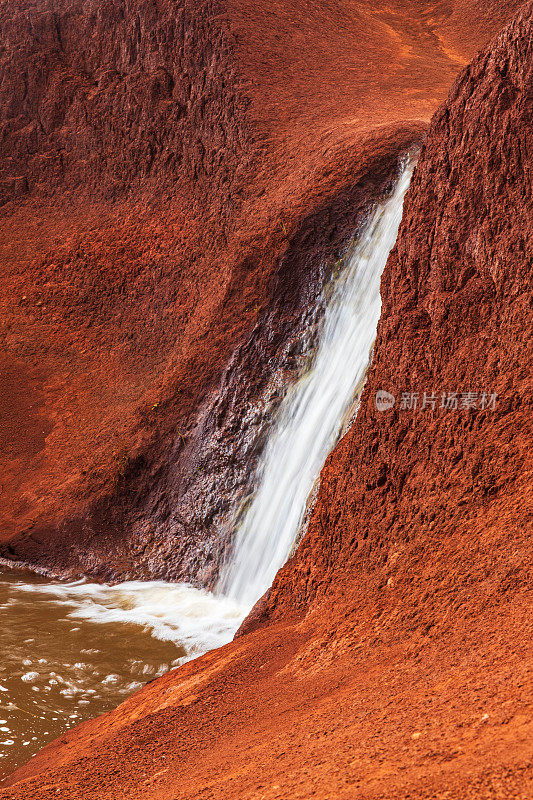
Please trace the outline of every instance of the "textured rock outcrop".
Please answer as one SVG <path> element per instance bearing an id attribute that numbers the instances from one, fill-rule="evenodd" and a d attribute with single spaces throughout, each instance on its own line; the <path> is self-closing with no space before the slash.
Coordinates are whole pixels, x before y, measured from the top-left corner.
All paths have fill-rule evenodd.
<path id="1" fill-rule="evenodd" d="M 429 3 L 424 0 L 319 4 L 220 2 L 101 2 L 18 0 L 0 4 L 0 172 L 3 202 L 0 232 L 1 387 L 11 401 L 0 409 L 2 492 L 0 496 L 0 555 L 63 573 L 83 572 L 101 578 L 161 576 L 209 581 L 216 571 L 224 522 L 249 466 L 250 452 L 243 437 L 230 452 L 219 446 L 227 417 L 235 441 L 244 419 L 230 420 L 233 409 L 250 408 L 262 394 L 270 367 L 292 366 L 283 354 L 296 323 L 301 322 L 339 248 L 357 228 L 365 207 L 383 192 L 395 171 L 398 155 L 421 137 L 422 127 L 445 94 L 460 66 L 500 27 L 517 3 Z M 229 382 L 228 409 L 219 406 L 214 424 L 208 410 Z"/>
<path id="2" fill-rule="evenodd" d="M 376 566 L 379 575 L 376 600 L 389 579 L 392 595 L 410 596 L 412 582 L 419 581 L 427 555 L 454 548 L 466 561 L 457 565 L 466 589 L 489 580 L 491 591 L 524 581 L 523 536 L 531 524 L 531 506 L 517 499 L 531 491 L 529 467 L 530 423 L 533 413 L 531 389 L 531 300 L 533 255 L 532 146 L 533 53 L 529 5 L 526 12 L 458 78 L 444 107 L 434 116 L 406 202 L 400 233 L 381 282 L 383 304 L 372 366 L 356 423 L 332 454 L 321 475 L 321 489 L 308 532 L 294 560 L 281 573 L 267 606 L 279 612 L 284 606 L 284 574 L 291 602 L 306 604 L 362 567 Z M 510 565 L 504 556 L 493 570 L 492 540 L 515 549 Z M 374 399 L 378 390 L 389 391 L 397 400 L 392 410 L 378 411 Z M 433 587 L 435 605 L 449 583 L 456 598 L 454 570 Z M 480 552 L 470 564 L 465 555 L 471 547 Z M 426 611 L 414 605 L 413 620 Z"/>
<path id="3" fill-rule="evenodd" d="M 63 192 L 72 189 L 115 197 L 128 188 L 162 190 L 161 182 L 175 190 L 175 181 L 194 180 L 219 201 L 220 209 L 226 208 L 235 173 L 231 170 L 232 158 L 240 159 L 245 141 L 242 130 L 244 99 L 236 94 L 232 55 L 232 37 L 226 26 L 216 24 L 217 3 L 124 2 L 116 3 L 70 1 L 29 3 L 19 0 L 0 6 L 2 46 L 1 146 L 4 199 L 21 191 L 51 193 L 60 185 Z"/>
<path id="4" fill-rule="evenodd" d="M 532 122 L 533 4 L 528 1 L 516 19 L 461 75 L 432 123 L 406 203 L 399 239 L 383 278 L 384 307 L 373 363 L 357 420 L 327 461 L 310 527 L 296 555 L 280 573 L 247 635 L 153 682 L 113 712 L 73 730 L 34 759 L 1 794 L 11 799 L 147 797 L 151 798 L 376 798 L 527 799 L 533 787 L 531 693 L 531 480 L 527 460 L 531 415 L 531 302 L 533 126 Z M 435 392 L 436 408 L 376 410 L 373 397 L 381 388 L 395 394 Z M 497 394 L 494 408 L 462 407 L 462 391 Z M 440 409 L 440 392 L 459 392 L 459 408 Z"/>

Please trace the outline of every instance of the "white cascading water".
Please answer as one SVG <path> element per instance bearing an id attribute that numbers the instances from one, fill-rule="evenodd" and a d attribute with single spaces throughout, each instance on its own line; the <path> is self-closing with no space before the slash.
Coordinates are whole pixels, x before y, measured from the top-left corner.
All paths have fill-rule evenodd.
<path id="1" fill-rule="evenodd" d="M 310 370 L 287 393 L 280 407 L 258 469 L 255 493 L 236 533 L 231 555 L 222 572 L 217 588 L 218 593 L 250 608 L 271 585 L 276 573 L 288 558 L 302 526 L 308 499 L 325 461 L 339 435 L 343 421 L 354 400 L 354 393 L 364 380 L 380 314 L 380 279 L 390 251 L 394 245 L 402 215 L 403 201 L 415 165 L 408 160 L 397 182 L 393 194 L 372 213 L 354 247 L 348 263 L 336 283 L 326 308 L 315 359 Z"/>

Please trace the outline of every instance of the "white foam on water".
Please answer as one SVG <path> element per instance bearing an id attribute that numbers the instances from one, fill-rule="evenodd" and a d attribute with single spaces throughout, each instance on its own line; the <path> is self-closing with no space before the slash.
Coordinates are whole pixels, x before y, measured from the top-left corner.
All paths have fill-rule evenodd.
<path id="1" fill-rule="evenodd" d="M 189 658 L 229 642 L 250 608 L 231 599 L 216 597 L 207 591 L 198 589 L 186 584 L 172 584 L 161 581 L 129 581 L 113 586 L 76 581 L 64 583 L 27 584 L 19 583 L 16 589 L 42 595 L 52 604 L 65 606 L 65 617 L 100 623 L 126 623 L 140 626 L 159 639 L 174 642 L 184 648 Z"/>

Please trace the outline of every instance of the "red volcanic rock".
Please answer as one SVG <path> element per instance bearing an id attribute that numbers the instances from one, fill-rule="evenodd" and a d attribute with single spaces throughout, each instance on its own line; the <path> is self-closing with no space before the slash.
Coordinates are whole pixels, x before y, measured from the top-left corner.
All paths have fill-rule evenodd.
<path id="1" fill-rule="evenodd" d="M 533 789 L 530 644 L 533 625 L 531 614 L 531 485 L 527 462 L 531 416 L 531 259 L 533 251 L 532 152 L 533 3 L 529 2 L 506 30 L 461 73 L 444 105 L 435 115 L 407 198 L 401 231 L 382 280 L 383 309 L 373 361 L 357 420 L 327 461 L 309 528 L 295 556 L 280 573 L 246 633 L 232 643 L 156 680 L 111 713 L 73 730 L 38 755 L 0 795 L 6 800 L 141 798 L 427 798 L 487 800 L 530 797 Z M 380 388 L 396 394 L 435 391 L 436 408 L 376 410 L 373 397 Z M 440 408 L 440 394 L 455 392 L 497 393 L 495 408 Z"/>
<path id="2" fill-rule="evenodd" d="M 406 199 L 400 232 L 381 281 L 382 309 L 372 365 L 356 422 L 329 458 L 321 475 L 321 489 L 308 531 L 294 560 L 280 573 L 266 607 L 275 615 L 286 613 L 285 602 L 299 609 L 364 568 L 375 567 L 382 581 L 391 578 L 395 595 L 408 596 L 425 571 L 427 553 L 456 552 L 467 594 L 479 583 L 495 589 L 523 581 L 528 567 L 526 532 L 531 521 L 529 458 L 531 409 L 531 276 L 533 241 L 531 186 L 531 91 L 533 71 L 530 4 L 525 11 L 496 42 L 459 76 L 446 103 L 435 115 Z M 432 607 L 445 614 L 448 583 L 456 590 L 453 574 L 438 582 L 436 573 L 428 584 Z M 375 393 L 382 388 L 397 397 L 392 411 L 376 410 Z M 428 613 L 418 603 L 410 611 L 413 625 Z M 378 580 L 376 602 L 381 604 L 382 588 Z M 512 568 L 505 559 L 512 552 Z"/>
<path id="3" fill-rule="evenodd" d="M 398 154 L 421 138 L 422 126 L 445 95 L 459 67 L 501 26 L 517 3 L 430 3 L 425 0 L 312 4 L 122 0 L 110 3 L 75 0 L 6 0 L 0 4 L 0 173 L 3 203 L 0 227 L 1 382 L 6 401 L 0 410 L 2 489 L 0 496 L 0 555 L 63 573 L 83 573 L 108 579 L 131 576 L 185 578 L 208 583 L 216 573 L 224 522 L 249 473 L 252 455 L 237 437 L 226 437 L 236 410 L 261 397 L 271 369 L 280 366 L 282 348 L 316 297 L 324 270 L 359 224 L 367 205 L 381 195 L 395 171 Z M 217 401 L 221 387 L 229 387 L 226 399 Z"/>

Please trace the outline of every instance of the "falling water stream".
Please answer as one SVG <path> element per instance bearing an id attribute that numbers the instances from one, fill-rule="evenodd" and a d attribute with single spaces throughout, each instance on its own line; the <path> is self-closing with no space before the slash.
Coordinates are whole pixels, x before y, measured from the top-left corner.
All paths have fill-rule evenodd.
<path id="1" fill-rule="evenodd" d="M 356 392 L 361 388 L 369 361 L 381 309 L 380 278 L 389 253 L 395 242 L 402 213 L 403 199 L 410 182 L 412 167 L 409 163 L 401 173 L 391 197 L 375 209 L 347 259 L 347 264 L 335 283 L 331 297 L 326 307 L 316 354 L 309 371 L 288 389 L 267 442 L 257 475 L 255 493 L 235 537 L 233 551 L 219 581 L 218 592 L 251 607 L 271 584 L 277 571 L 287 559 L 300 531 L 309 497 L 327 456 L 337 440 L 346 414 L 352 406 Z"/>
<path id="2" fill-rule="evenodd" d="M 381 307 L 379 290 L 382 271 L 397 235 L 404 198 L 414 165 L 408 160 L 389 198 L 373 210 L 328 292 L 316 350 L 310 368 L 287 391 L 272 424 L 247 504 L 236 512 L 236 529 L 230 553 L 213 594 L 184 585 L 155 582 L 127 582 L 114 587 L 81 582 L 57 582 L 0 567 L 1 650 L 4 655 L 0 667 L 0 774 L 6 774 L 69 727 L 113 707 L 152 678 L 208 650 L 228 642 L 252 606 L 267 589 L 295 545 L 302 528 L 308 502 L 326 458 L 336 442 L 364 382 Z"/>

